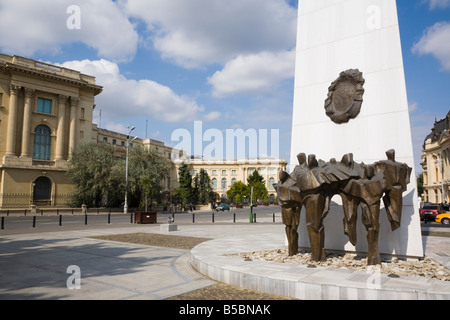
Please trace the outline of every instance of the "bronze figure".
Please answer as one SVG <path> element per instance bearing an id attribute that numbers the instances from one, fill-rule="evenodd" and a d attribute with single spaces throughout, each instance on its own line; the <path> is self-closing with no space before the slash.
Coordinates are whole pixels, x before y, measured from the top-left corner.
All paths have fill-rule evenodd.
<path id="1" fill-rule="evenodd" d="M 378 249 L 379 219 L 381 200 L 382 197 L 391 226 L 393 231 L 399 228 L 401 221 L 403 192 L 407 190 L 412 169 L 405 164 L 395 162 L 395 150 L 386 151 L 387 159 L 371 165 L 360 164 L 353 161 L 353 154 L 346 154 L 339 163 L 333 158 L 327 163 L 321 160 L 317 161 L 315 155 L 310 155 L 306 164 L 306 154 L 298 154 L 299 164 L 290 176 L 287 172 L 280 172 L 279 177 L 280 181 L 276 186 L 278 200 L 282 207 L 282 213 L 289 245 L 289 255 L 295 255 L 298 251 L 298 230 L 301 208 L 305 206 L 307 228 L 311 249 L 311 260 L 320 261 L 325 259 L 325 250 L 324 245 L 325 233 L 323 222 L 329 211 L 331 199 L 334 195 L 340 195 L 343 201 L 344 217 L 344 231 L 353 245 L 357 243 L 356 231 L 357 215 L 357 208 L 361 205 L 362 213 L 362 221 L 367 230 L 368 252 L 368 265 L 374 265 L 382 263 Z"/>

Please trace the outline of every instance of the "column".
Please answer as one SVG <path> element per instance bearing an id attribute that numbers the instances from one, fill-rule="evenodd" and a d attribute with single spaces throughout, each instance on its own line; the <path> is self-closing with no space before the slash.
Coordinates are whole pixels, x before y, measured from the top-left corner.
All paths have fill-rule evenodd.
<path id="1" fill-rule="evenodd" d="M 77 130 L 77 125 L 78 105 L 78 98 L 72 97 L 71 96 L 70 113 L 70 126 L 69 147 L 69 157 L 70 159 L 73 150 L 76 146 L 76 142 L 77 136 L 76 134 Z"/>
<path id="2" fill-rule="evenodd" d="M 30 150 L 31 129 L 32 107 L 32 98 L 33 100 L 35 90 L 26 88 L 25 91 L 25 103 L 24 107 L 23 126 L 22 135 L 21 158 L 27 158 L 31 157 Z"/>
<path id="3" fill-rule="evenodd" d="M 55 159 L 56 161 L 60 160 L 64 160 L 64 154 L 65 132 L 65 114 L 66 104 L 68 97 L 60 94 L 59 99 L 58 124 L 56 142 L 56 155 Z"/>
<path id="4" fill-rule="evenodd" d="M 5 156 L 16 156 L 16 150 L 15 152 L 16 142 L 16 131 L 17 123 L 18 101 L 18 94 L 21 87 L 13 85 L 10 85 L 10 98 L 8 114 L 8 125 L 6 143 L 6 151 Z"/>

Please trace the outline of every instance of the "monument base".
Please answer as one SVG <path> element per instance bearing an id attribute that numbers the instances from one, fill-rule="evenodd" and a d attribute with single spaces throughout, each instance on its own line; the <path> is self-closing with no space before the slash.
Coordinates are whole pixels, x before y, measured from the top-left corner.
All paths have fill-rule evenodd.
<path id="1" fill-rule="evenodd" d="M 160 231 L 163 232 L 171 232 L 178 231 L 178 226 L 173 224 L 164 224 L 160 225 Z"/>

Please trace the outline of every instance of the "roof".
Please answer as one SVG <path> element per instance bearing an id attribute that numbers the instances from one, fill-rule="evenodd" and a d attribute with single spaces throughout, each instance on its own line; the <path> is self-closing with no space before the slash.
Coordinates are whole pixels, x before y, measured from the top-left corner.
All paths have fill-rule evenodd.
<path id="1" fill-rule="evenodd" d="M 438 121 L 436 120 L 430 134 L 425 138 L 425 142 L 426 141 L 430 138 L 432 142 L 435 142 L 439 140 L 442 134 L 450 129 L 450 111 L 449 111 L 444 119 L 442 119 Z"/>

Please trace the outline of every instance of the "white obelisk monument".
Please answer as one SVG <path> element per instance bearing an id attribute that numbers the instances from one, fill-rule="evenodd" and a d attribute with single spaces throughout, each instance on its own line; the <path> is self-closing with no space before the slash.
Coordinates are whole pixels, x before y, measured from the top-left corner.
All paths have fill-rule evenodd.
<path id="1" fill-rule="evenodd" d="M 414 257 L 423 257 L 423 251 L 417 195 L 417 187 L 404 71 L 396 2 L 395 0 L 299 0 L 299 12 L 295 88 L 291 156 L 291 169 L 297 164 L 297 153 L 316 154 L 317 159 L 328 161 L 333 157 L 339 161 L 346 153 L 353 153 L 355 162 L 370 164 L 386 159 L 386 150 L 396 149 L 396 161 L 409 164 L 413 170 L 408 190 L 404 193 L 402 223 L 400 229 L 392 231 L 383 206 L 380 216 L 379 250 L 381 254 Z M 345 123 L 338 124 L 331 120 L 324 109 L 330 85 L 339 77 L 340 73 L 350 69 L 357 69 L 362 73 L 365 80 L 363 102 L 359 115 Z M 325 248 L 346 251 L 367 252 L 366 232 L 359 213 L 358 220 L 358 242 L 355 248 L 344 234 L 342 201 L 338 195 L 332 198 L 331 210 L 325 220 Z M 304 208 L 299 229 L 300 235 L 300 247 L 309 247 L 309 240 L 307 235 Z"/>

